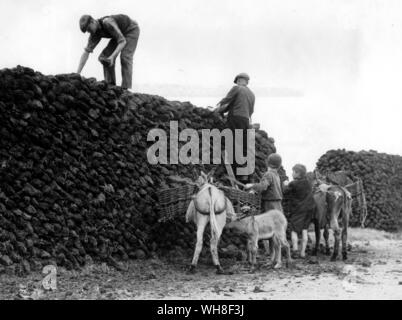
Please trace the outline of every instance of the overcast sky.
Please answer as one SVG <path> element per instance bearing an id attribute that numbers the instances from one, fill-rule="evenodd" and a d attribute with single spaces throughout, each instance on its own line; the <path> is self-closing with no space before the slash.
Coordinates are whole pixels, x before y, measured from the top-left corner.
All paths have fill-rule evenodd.
<path id="1" fill-rule="evenodd" d="M 173 84 L 210 87 L 225 86 L 230 89 L 234 75 L 239 72 L 248 72 L 251 77 L 250 87 L 257 86 L 290 88 L 302 92 L 304 96 L 291 102 L 296 111 L 287 118 L 280 116 L 274 132 L 278 150 L 298 159 L 287 159 L 288 163 L 305 162 L 311 169 L 318 156 L 330 148 L 363 149 L 374 149 L 385 152 L 402 154 L 402 13 L 402 1 L 345 0 L 313 0 L 293 1 L 275 0 L 247 1 L 229 0 L 150 0 L 144 1 L 122 0 L 59 1 L 43 0 L 0 0 L 0 41 L 0 67 L 13 67 L 19 64 L 31 67 L 46 74 L 75 72 L 88 36 L 79 30 L 78 21 L 82 14 L 87 13 L 97 18 L 108 14 L 125 13 L 140 24 L 141 33 L 134 59 L 134 90 L 150 85 Z M 102 78 L 102 69 L 96 58 L 106 43 L 104 39 L 98 46 L 82 72 L 84 76 Z M 275 119 L 275 114 L 269 113 L 271 103 L 275 111 L 275 98 L 263 105 L 257 103 L 257 107 L 265 109 L 264 113 Z M 257 119 L 266 131 L 272 132 L 268 121 Z M 303 153 L 300 145 L 309 146 Z M 297 153 L 288 151 L 299 148 Z"/>

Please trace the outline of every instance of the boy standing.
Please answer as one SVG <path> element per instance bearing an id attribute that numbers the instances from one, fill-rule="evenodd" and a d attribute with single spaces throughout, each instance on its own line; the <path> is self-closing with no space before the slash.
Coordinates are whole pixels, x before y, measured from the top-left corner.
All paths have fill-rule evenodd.
<path id="1" fill-rule="evenodd" d="M 268 164 L 268 170 L 263 176 L 260 182 L 255 184 L 246 184 L 245 189 L 250 189 L 255 190 L 261 192 L 262 200 L 262 209 L 264 213 L 270 210 L 275 209 L 279 210 L 283 212 L 282 203 L 282 198 L 283 198 L 281 182 L 278 171 L 282 163 L 281 157 L 278 154 L 274 153 L 269 156 L 267 160 Z"/>

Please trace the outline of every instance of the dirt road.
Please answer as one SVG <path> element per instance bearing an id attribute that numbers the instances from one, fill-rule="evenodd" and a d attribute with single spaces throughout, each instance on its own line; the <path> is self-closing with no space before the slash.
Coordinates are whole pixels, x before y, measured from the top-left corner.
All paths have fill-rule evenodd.
<path id="1" fill-rule="evenodd" d="M 105 265 L 90 265 L 79 271 L 66 271 L 61 268 L 57 269 L 57 289 L 53 291 L 45 291 L 41 286 L 43 275 L 35 274 L 22 278 L 0 275 L 0 298 L 5 299 L 212 299 L 216 300 L 229 299 L 396 299 L 402 299 L 402 235 L 371 230 L 351 229 L 350 234 L 351 249 L 348 262 L 330 262 L 328 257 L 321 254 L 318 262 L 313 259 L 297 259 L 292 267 L 274 271 L 269 265 L 264 265 L 265 257 L 260 257 L 260 269 L 250 274 L 248 264 L 227 259 L 222 260 L 223 268 L 234 273 L 230 275 L 216 275 L 207 254 L 201 262 L 197 274 L 186 274 L 185 269 L 191 257 L 184 259 L 166 260 L 152 259 L 144 261 L 133 261 L 125 265 L 127 271 L 118 271 Z"/>

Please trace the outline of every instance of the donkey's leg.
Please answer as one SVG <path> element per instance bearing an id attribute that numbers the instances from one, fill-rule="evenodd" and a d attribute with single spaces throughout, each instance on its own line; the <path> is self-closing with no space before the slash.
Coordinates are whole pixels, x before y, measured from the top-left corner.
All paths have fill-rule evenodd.
<path id="1" fill-rule="evenodd" d="M 210 247 L 212 258 L 218 274 L 222 274 L 225 272 L 224 271 L 220 264 L 218 254 L 218 245 L 222 231 L 226 223 L 226 214 L 225 212 L 218 215 L 216 215 L 217 227 L 217 234 L 214 233 L 211 227 L 211 234 Z"/>
<path id="2" fill-rule="evenodd" d="M 271 254 L 270 257 L 271 263 L 273 264 L 276 258 L 276 247 L 274 237 L 272 237 L 269 241 Z"/>
<path id="3" fill-rule="evenodd" d="M 252 262 L 254 266 L 256 265 L 257 261 L 258 246 L 258 235 L 254 235 L 251 242 L 252 246 Z"/>
<path id="4" fill-rule="evenodd" d="M 325 253 L 326 255 L 330 255 L 329 238 L 329 227 L 327 223 L 324 228 L 323 235 L 325 242 Z"/>
<path id="5" fill-rule="evenodd" d="M 265 254 L 269 255 L 270 253 L 270 244 L 269 240 L 262 240 L 264 246 Z"/>
<path id="6" fill-rule="evenodd" d="M 321 232 L 318 220 L 316 220 L 314 221 L 315 237 L 315 245 L 314 249 L 312 253 L 313 256 L 317 256 L 318 254 L 320 243 Z"/>
<path id="7" fill-rule="evenodd" d="M 286 253 L 287 262 L 286 263 L 287 267 L 289 267 L 289 264 L 292 263 L 291 253 L 290 250 L 290 246 L 286 238 L 286 230 L 284 230 L 284 232 L 280 237 L 280 241 L 281 245 L 285 247 Z"/>
<path id="8" fill-rule="evenodd" d="M 347 248 L 348 232 L 349 222 L 349 218 L 352 212 L 352 204 L 351 199 L 347 199 L 346 202 L 346 208 L 344 209 L 343 216 L 342 225 L 343 223 L 342 238 L 342 256 L 343 260 L 347 260 Z"/>
<path id="9" fill-rule="evenodd" d="M 337 219 L 335 217 L 331 219 L 331 229 L 333 230 L 334 236 L 334 248 L 333 253 L 331 257 L 331 261 L 335 261 L 337 258 L 339 252 L 340 236 L 340 230 Z"/>
<path id="10" fill-rule="evenodd" d="M 346 226 L 344 225 L 342 229 L 342 258 L 343 260 L 347 260 L 347 235 L 348 231 L 347 228 L 347 224 Z"/>
<path id="11" fill-rule="evenodd" d="M 250 265 L 252 265 L 252 240 L 253 239 L 249 238 L 247 240 L 247 260 Z"/>
<path id="12" fill-rule="evenodd" d="M 197 265 L 200 253 L 202 249 L 203 243 L 203 236 L 204 230 L 208 222 L 209 218 L 208 216 L 197 213 L 197 240 L 193 258 L 192 263 L 190 267 L 190 271 L 194 271 Z"/>
<path id="13" fill-rule="evenodd" d="M 256 268 L 256 259 L 258 248 L 258 238 L 255 236 L 249 236 L 248 240 L 247 241 L 247 248 L 249 252 L 250 258 L 249 262 L 251 266 L 250 271 L 250 272 L 254 272 Z"/>
<path id="14" fill-rule="evenodd" d="M 282 267 L 281 256 L 281 242 L 279 238 L 275 234 L 275 239 L 277 246 L 276 245 L 277 256 L 276 263 L 274 267 L 274 269 L 277 269 Z"/>
<path id="15" fill-rule="evenodd" d="M 303 258 L 305 258 L 306 254 L 305 253 L 308 240 L 308 231 L 309 230 L 305 229 L 303 230 L 302 231 L 302 240 L 300 256 Z"/>

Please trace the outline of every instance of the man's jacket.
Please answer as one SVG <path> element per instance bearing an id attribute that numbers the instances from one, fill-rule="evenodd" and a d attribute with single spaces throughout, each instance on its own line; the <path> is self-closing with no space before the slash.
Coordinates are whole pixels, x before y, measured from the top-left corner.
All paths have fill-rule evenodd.
<path id="1" fill-rule="evenodd" d="M 229 112 L 228 117 L 237 116 L 243 117 L 249 119 L 252 114 L 253 114 L 254 110 L 255 96 L 251 90 L 246 86 L 235 85 L 232 88 L 227 95 L 227 96 L 220 101 L 220 105 L 228 104 L 227 108 L 224 109 L 225 113 L 227 111 Z"/>

